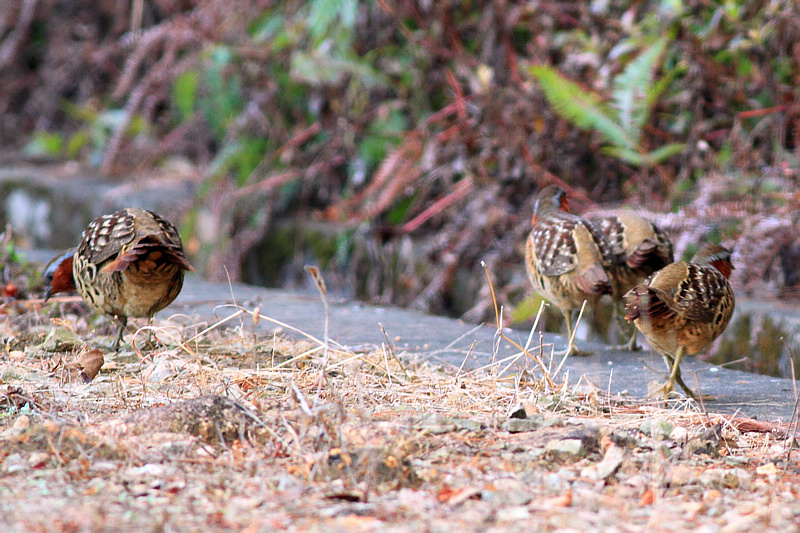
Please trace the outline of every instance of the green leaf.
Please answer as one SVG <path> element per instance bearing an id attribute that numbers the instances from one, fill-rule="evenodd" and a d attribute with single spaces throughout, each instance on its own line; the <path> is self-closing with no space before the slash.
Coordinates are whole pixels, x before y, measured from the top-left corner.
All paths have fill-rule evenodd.
<path id="1" fill-rule="evenodd" d="M 687 69 L 686 64 L 682 63 L 672 68 L 663 76 L 656 81 L 648 91 L 646 105 L 651 108 L 678 75 L 683 74 Z"/>
<path id="2" fill-rule="evenodd" d="M 651 86 L 655 71 L 658 67 L 660 59 L 666 45 L 666 39 L 662 38 L 639 54 L 637 58 L 629 63 L 623 72 L 614 79 L 612 94 L 614 98 L 620 124 L 637 145 L 639 141 L 642 128 L 649 118 L 651 107 L 647 89 Z"/>
<path id="3" fill-rule="evenodd" d="M 64 143 L 63 138 L 60 134 L 41 131 L 33 133 L 31 141 L 29 141 L 24 150 L 27 155 L 35 156 L 48 155 L 61 155 Z"/>
<path id="4" fill-rule="evenodd" d="M 72 159 L 77 158 L 80 153 L 89 143 L 91 139 L 88 133 L 84 130 L 81 130 L 72 135 L 67 144 L 65 154 L 67 158 Z"/>
<path id="5" fill-rule="evenodd" d="M 685 150 L 685 144 L 681 143 L 673 143 L 661 147 L 645 154 L 627 148 L 611 147 L 605 147 L 601 149 L 602 153 L 615 157 L 634 166 L 649 167 L 659 164 L 668 158 Z"/>
<path id="6" fill-rule="evenodd" d="M 234 163 L 237 168 L 237 185 L 241 187 L 245 184 L 252 173 L 264 159 L 267 141 L 263 139 L 249 138 L 240 142 L 240 149 L 234 161 Z"/>
<path id="7" fill-rule="evenodd" d="M 413 194 L 410 196 L 399 200 L 386 214 L 386 220 L 391 225 L 398 225 L 406 219 L 409 210 L 411 206 L 417 198 L 417 194 Z"/>
<path id="8" fill-rule="evenodd" d="M 538 80 L 548 100 L 558 114 L 575 124 L 582 129 L 595 129 L 599 132 L 611 143 L 617 146 L 632 148 L 637 144 L 620 125 L 613 119 L 597 94 L 585 91 L 575 83 L 565 78 L 556 70 L 550 67 L 542 65 L 530 67 L 530 72 Z"/>
<path id="9" fill-rule="evenodd" d="M 199 75 L 194 71 L 187 71 L 177 77 L 173 85 L 172 95 L 175 103 L 179 110 L 182 121 L 186 121 L 194 114 Z"/>
<path id="10" fill-rule="evenodd" d="M 312 36 L 317 40 L 324 38 L 333 24 L 338 19 L 342 26 L 347 29 L 353 28 L 357 20 L 358 4 L 358 0 L 313 0 L 307 20 L 307 24 Z"/>
<path id="11" fill-rule="evenodd" d="M 647 154 L 648 159 L 654 163 L 652 164 L 658 164 L 673 156 L 684 152 L 686 148 L 685 143 L 672 143 L 660 147 L 652 151 Z"/>
<path id="12" fill-rule="evenodd" d="M 293 79 L 317 86 L 341 84 L 347 74 L 361 82 L 367 88 L 388 87 L 388 80 L 383 74 L 377 71 L 369 64 L 356 58 L 350 58 L 318 52 L 308 53 L 296 50 L 291 57 L 291 71 Z"/>
<path id="13" fill-rule="evenodd" d="M 266 16 L 256 22 L 251 30 L 251 37 L 255 43 L 261 43 L 273 40 L 277 34 L 281 32 L 287 24 L 286 18 L 283 15 L 277 14 Z"/>

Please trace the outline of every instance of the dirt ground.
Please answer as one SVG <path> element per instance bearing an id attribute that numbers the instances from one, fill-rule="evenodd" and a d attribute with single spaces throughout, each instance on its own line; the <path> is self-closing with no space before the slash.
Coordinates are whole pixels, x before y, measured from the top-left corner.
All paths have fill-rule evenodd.
<path id="1" fill-rule="evenodd" d="M 120 352 L 108 351 L 114 324 L 88 313 L 67 297 L 47 307 L 10 309 L 0 328 L 5 341 L 0 360 L 0 520 L 4 531 L 552 531 L 788 531 L 800 528 L 799 473 L 793 426 L 712 414 L 690 400 L 663 406 L 631 398 L 608 396 L 579 380 L 554 374 L 528 354 L 514 376 L 498 379 L 498 365 L 472 371 L 437 366 L 396 351 L 391 341 L 356 352 L 312 337 L 292 341 L 279 330 L 267 337 L 253 333 L 259 314 L 245 309 L 226 323 L 206 324 L 179 317 L 154 323 L 155 338 L 146 345 L 147 330 L 130 327 Z"/>

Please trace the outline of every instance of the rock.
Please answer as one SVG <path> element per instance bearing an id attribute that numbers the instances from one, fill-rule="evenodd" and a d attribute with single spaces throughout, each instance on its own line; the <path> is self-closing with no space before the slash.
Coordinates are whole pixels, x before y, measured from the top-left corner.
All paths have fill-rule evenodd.
<path id="1" fill-rule="evenodd" d="M 497 511 L 495 518 L 498 522 L 515 522 L 527 519 L 530 517 L 530 512 L 526 507 L 520 506 L 504 508 Z"/>
<path id="2" fill-rule="evenodd" d="M 420 430 L 425 430 L 430 433 L 435 434 L 443 434 L 455 431 L 457 427 L 453 419 L 444 415 L 437 413 L 432 413 L 432 414 L 425 416 L 414 424 L 414 428 Z"/>
<path id="3" fill-rule="evenodd" d="M 500 429 L 512 433 L 520 433 L 534 431 L 542 427 L 542 420 L 530 419 L 510 418 L 503 422 Z"/>
<path id="4" fill-rule="evenodd" d="M 584 477 L 595 480 L 603 480 L 613 475 L 622 464 L 625 456 L 624 449 L 612 444 L 606 451 L 602 461 L 598 463 L 585 468 L 581 471 L 581 477 Z"/>
<path id="5" fill-rule="evenodd" d="M 3 470 L 8 474 L 13 474 L 27 470 L 29 466 L 28 462 L 24 460 L 20 454 L 16 453 L 10 455 L 6 457 L 3 463 Z"/>
<path id="6" fill-rule="evenodd" d="M 675 442 L 682 443 L 686 442 L 688 438 L 688 430 L 685 428 L 680 426 L 676 426 L 669 435 L 669 439 Z"/>
<path id="7" fill-rule="evenodd" d="M 656 420 L 647 420 L 643 421 L 640 427 L 640 431 L 644 434 L 649 436 L 655 439 L 664 440 L 669 438 L 673 430 L 673 425 L 664 419 L 658 419 Z"/>
<path id="8" fill-rule="evenodd" d="M 523 405 L 518 404 L 510 410 L 508 417 L 510 419 L 526 419 L 527 415 L 526 411 Z"/>
<path id="9" fill-rule="evenodd" d="M 683 465 L 678 465 L 673 467 L 670 473 L 669 484 L 672 487 L 680 487 L 689 484 L 695 480 L 696 476 L 694 469 Z"/>
<path id="10" fill-rule="evenodd" d="M 546 451 L 553 456 L 560 459 L 564 459 L 575 460 L 584 456 L 586 452 L 580 439 L 556 439 L 548 442 L 546 446 Z"/>

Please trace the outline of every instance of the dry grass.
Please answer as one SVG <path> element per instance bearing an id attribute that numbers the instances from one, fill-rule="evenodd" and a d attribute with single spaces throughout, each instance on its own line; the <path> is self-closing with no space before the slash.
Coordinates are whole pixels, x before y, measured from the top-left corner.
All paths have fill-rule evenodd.
<path id="1" fill-rule="evenodd" d="M 72 359 L 98 330 L 79 312 L 52 323 L 35 311 L 12 317 L 1 326 L 8 339 L 0 363 L 4 415 L 0 420 L 0 454 L 4 476 L 0 480 L 0 521 L 17 530 L 56 531 L 166 529 L 174 530 L 373 529 L 420 530 L 548 529 L 553 528 L 640 530 L 653 527 L 674 530 L 708 527 L 733 531 L 753 528 L 787 530 L 797 526 L 796 462 L 786 437 L 788 427 L 706 413 L 691 401 L 667 407 L 613 396 L 557 371 L 560 361 L 549 358 L 550 348 L 534 340 L 515 357 L 476 369 L 442 367 L 408 353 L 398 353 L 390 341 L 360 352 L 307 334 L 251 309 L 231 305 L 230 316 L 210 325 L 179 316 L 154 323 L 155 346 L 107 353 L 103 370 L 91 383 L 76 382 L 53 361 Z M 146 325 L 133 336 L 136 346 L 145 338 Z M 258 327 L 270 322 L 270 335 Z"/>

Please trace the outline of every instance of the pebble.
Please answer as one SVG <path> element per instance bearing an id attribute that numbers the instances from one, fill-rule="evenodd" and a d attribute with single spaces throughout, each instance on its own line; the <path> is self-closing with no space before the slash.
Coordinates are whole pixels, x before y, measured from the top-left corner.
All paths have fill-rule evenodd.
<path id="1" fill-rule="evenodd" d="M 19 415 L 15 420 L 13 424 L 13 428 L 18 429 L 24 429 L 30 427 L 30 420 L 29 416 L 25 415 Z"/>

